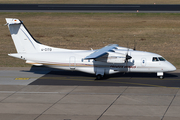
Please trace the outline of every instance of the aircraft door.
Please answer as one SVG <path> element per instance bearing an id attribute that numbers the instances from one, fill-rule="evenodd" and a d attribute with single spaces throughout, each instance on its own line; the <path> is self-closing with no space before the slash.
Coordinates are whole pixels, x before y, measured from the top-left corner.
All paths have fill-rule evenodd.
<path id="1" fill-rule="evenodd" d="M 69 59 L 69 67 L 71 70 L 75 70 L 76 66 L 76 60 L 75 56 L 71 56 Z"/>

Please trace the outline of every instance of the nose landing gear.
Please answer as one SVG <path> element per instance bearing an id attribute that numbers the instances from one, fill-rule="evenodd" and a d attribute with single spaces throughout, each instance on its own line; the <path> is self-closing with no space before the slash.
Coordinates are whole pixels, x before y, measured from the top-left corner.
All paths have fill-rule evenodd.
<path id="1" fill-rule="evenodd" d="M 161 76 L 158 78 L 163 79 L 164 79 L 164 76 Z"/>
<path id="2" fill-rule="evenodd" d="M 164 76 L 163 72 L 157 72 L 157 76 L 161 79 L 165 78 L 164 77 Z"/>

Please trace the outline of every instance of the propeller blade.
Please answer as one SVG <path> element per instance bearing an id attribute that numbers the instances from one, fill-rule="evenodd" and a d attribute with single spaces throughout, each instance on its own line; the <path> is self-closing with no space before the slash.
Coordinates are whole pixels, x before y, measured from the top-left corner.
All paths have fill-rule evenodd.
<path id="1" fill-rule="evenodd" d="M 128 60 L 132 58 L 132 57 L 128 55 L 129 49 L 130 48 L 128 48 L 125 60 L 126 65 L 127 67 Z"/>
<path id="2" fill-rule="evenodd" d="M 127 55 L 126 56 L 126 60 L 128 60 L 132 58 L 131 56 Z"/>

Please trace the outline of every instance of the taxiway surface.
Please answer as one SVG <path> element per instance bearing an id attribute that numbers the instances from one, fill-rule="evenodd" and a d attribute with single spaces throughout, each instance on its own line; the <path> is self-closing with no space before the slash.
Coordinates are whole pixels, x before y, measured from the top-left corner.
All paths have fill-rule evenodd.
<path id="1" fill-rule="evenodd" d="M 34 67 L 30 68 L 15 68 L 13 71 L 13 68 L 1 68 L 0 71 L 0 85 L 65 85 L 70 86 L 74 85 L 83 86 L 130 86 L 159 87 L 180 87 L 180 73 L 179 71 L 168 73 L 164 73 L 164 75 L 165 79 L 159 79 L 156 74 L 157 73 L 119 73 L 105 76 L 103 80 L 95 80 L 95 75 L 85 73 L 77 71 L 69 71 L 53 69 L 48 68 L 44 67 Z"/>
<path id="2" fill-rule="evenodd" d="M 171 119 L 175 120 L 179 120 L 180 116 L 179 112 L 180 108 L 180 92 L 179 88 L 180 74 L 179 72 L 167 73 L 165 75 L 165 79 L 162 80 L 157 78 L 155 74 L 136 74 L 132 73 L 124 74 L 118 74 L 107 76 L 104 80 L 94 81 L 95 76 L 79 72 L 71 71 L 59 71 L 51 69 L 43 68 L 0 68 L 0 119 L 3 120 L 17 119 L 36 120 L 85 120 L 107 120 L 111 119 L 116 120 L 126 120 L 130 119 L 147 120 L 153 119 L 154 120 L 167 120 Z"/>

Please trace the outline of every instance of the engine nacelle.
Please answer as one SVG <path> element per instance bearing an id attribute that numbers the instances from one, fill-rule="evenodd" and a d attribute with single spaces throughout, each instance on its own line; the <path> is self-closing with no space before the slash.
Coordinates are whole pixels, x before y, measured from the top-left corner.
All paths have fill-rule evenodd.
<path id="1" fill-rule="evenodd" d="M 125 57 L 113 56 L 111 56 L 107 58 L 107 63 L 124 63 L 125 61 Z"/>
<path id="2" fill-rule="evenodd" d="M 96 60 L 98 61 L 110 63 L 125 63 L 126 55 L 124 54 L 116 53 L 112 52 L 108 52 L 108 54 L 104 56 L 97 59 Z"/>

